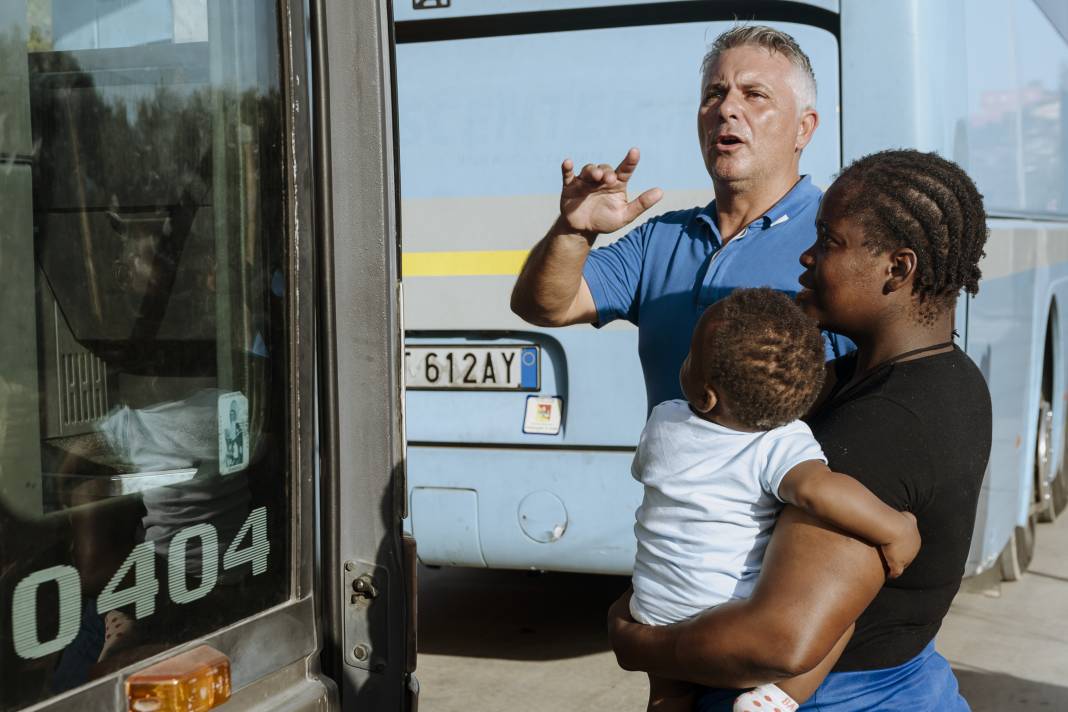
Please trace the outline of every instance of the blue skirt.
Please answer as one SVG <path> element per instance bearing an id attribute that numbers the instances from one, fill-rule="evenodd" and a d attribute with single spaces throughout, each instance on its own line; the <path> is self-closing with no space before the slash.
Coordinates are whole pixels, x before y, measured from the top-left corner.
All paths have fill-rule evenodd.
<path id="1" fill-rule="evenodd" d="M 970 712 L 970 707 L 959 693 L 957 681 L 947 660 L 935 651 L 933 640 L 916 656 L 902 665 L 891 668 L 866 671 L 831 673 L 808 701 L 800 707 L 799 712 L 867 712 Z M 696 707 L 697 712 L 730 712 L 738 690 L 708 689 L 701 694 Z"/>

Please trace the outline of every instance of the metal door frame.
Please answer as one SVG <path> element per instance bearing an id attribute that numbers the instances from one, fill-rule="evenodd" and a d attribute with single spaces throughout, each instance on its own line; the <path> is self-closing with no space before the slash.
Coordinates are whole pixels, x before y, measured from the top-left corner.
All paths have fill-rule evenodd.
<path id="1" fill-rule="evenodd" d="M 324 671 L 339 684 L 343 709 L 401 710 L 410 706 L 404 689 L 414 687 L 409 676 L 414 666 L 414 555 L 401 539 L 405 502 L 401 324 L 392 29 L 388 0 L 350 2 L 312 1 L 317 199 L 320 246 L 320 404 L 322 575 Z"/>

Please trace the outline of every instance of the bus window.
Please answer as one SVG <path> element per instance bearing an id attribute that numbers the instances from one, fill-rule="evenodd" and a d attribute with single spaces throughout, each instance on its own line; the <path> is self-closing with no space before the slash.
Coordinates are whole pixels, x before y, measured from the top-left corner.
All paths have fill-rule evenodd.
<path id="1" fill-rule="evenodd" d="M 274 4 L 245 0 L 14 0 L 0 10 L 0 209 L 0 388 L 0 711 L 21 709 L 287 600 L 290 596 L 287 472 L 284 179 L 278 18 Z"/>

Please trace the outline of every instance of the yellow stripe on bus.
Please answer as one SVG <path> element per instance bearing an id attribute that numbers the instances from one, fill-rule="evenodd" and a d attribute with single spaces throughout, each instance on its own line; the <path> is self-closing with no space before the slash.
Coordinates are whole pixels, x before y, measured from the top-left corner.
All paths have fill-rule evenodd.
<path id="1" fill-rule="evenodd" d="M 485 276 L 498 275 L 513 276 L 518 274 L 529 250 L 497 250 L 493 251 L 416 252 L 402 253 L 402 274 L 407 277 L 455 276 Z"/>

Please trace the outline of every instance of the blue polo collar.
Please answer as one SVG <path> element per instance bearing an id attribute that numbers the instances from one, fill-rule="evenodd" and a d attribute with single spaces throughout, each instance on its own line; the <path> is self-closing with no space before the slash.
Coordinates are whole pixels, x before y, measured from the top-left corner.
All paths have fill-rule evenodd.
<path id="1" fill-rule="evenodd" d="M 812 185 L 810 175 L 804 175 L 795 184 L 789 192 L 760 217 L 749 224 L 745 230 L 750 228 L 764 230 L 786 222 L 814 200 L 819 200 L 821 195 L 820 189 Z M 722 244 L 722 238 L 717 223 L 716 203 L 714 199 L 696 216 L 709 225 L 718 241 Z"/>

